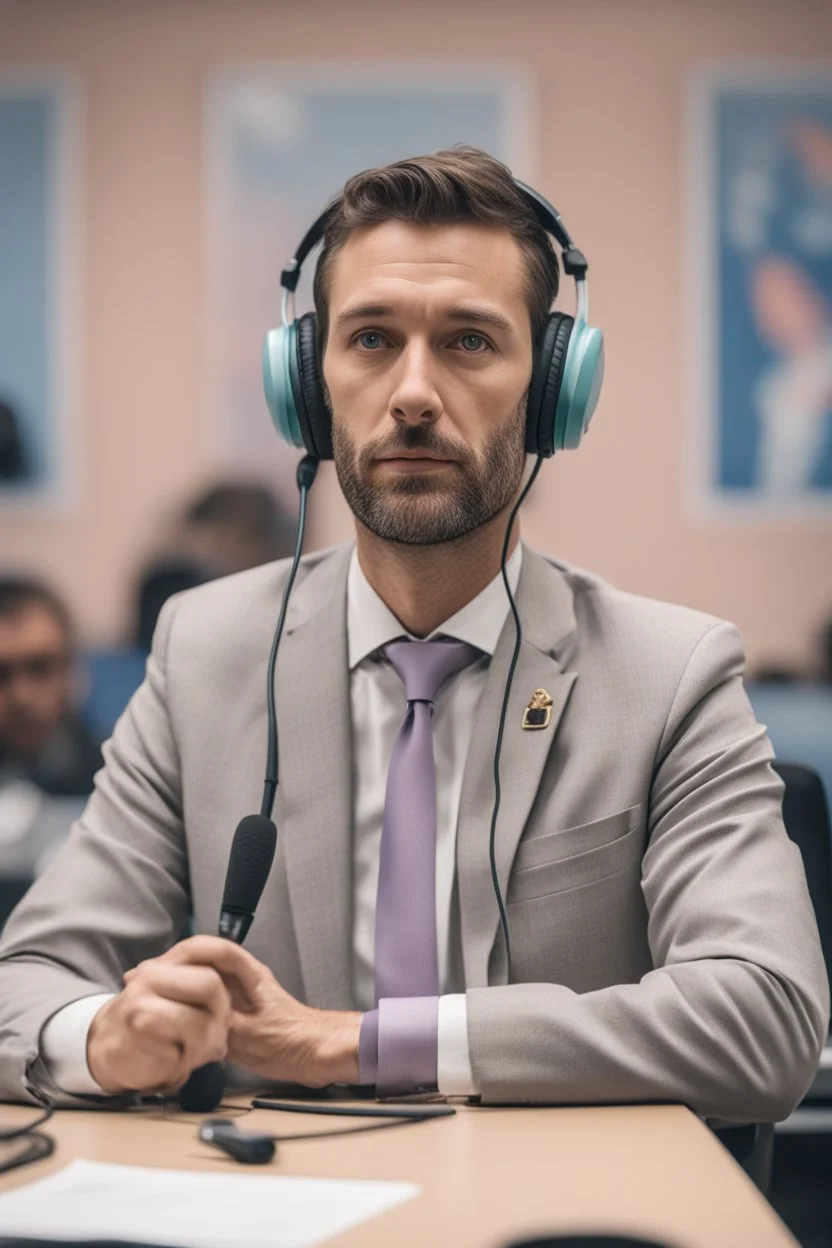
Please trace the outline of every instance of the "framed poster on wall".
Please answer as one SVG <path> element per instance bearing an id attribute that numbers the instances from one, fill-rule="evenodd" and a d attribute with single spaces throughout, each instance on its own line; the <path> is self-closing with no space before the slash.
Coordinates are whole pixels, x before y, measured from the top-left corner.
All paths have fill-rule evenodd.
<path id="1" fill-rule="evenodd" d="M 705 66 L 692 81 L 688 265 L 685 299 L 689 329 L 687 382 L 691 456 L 697 509 L 724 516 L 832 517 L 832 63 L 799 71 L 770 64 Z"/>
<path id="2" fill-rule="evenodd" d="M 0 507 L 59 505 L 69 502 L 76 486 L 77 432 L 75 425 L 78 305 L 77 301 L 77 87 L 62 73 L 4 71 L 0 72 L 0 382 Z"/>
<path id="3" fill-rule="evenodd" d="M 214 410 L 218 460 L 226 471 L 276 485 L 287 507 L 295 507 L 294 468 L 299 454 L 280 444 L 270 424 L 261 385 L 261 348 L 266 331 L 280 324 L 280 271 L 311 223 L 350 175 L 365 168 L 460 143 L 478 145 L 507 162 L 518 176 L 529 178 L 530 118 L 528 81 L 517 68 L 493 63 L 347 62 L 229 68 L 211 79 L 206 94 L 207 235 L 210 279 L 206 403 Z M 296 300 L 297 315 L 310 309 L 314 255 L 306 265 Z"/>

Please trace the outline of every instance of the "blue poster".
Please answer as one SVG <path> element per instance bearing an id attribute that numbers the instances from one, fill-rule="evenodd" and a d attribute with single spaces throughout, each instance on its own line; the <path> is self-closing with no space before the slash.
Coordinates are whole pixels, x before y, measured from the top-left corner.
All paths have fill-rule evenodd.
<path id="1" fill-rule="evenodd" d="M 9 75 L 0 76 L 0 340 L 0 502 L 55 501 L 66 491 L 69 441 L 68 420 L 71 385 L 68 373 L 71 363 L 68 336 L 72 317 L 68 306 L 73 217 L 70 188 L 73 173 L 70 146 L 71 97 L 67 83 Z"/>
<path id="2" fill-rule="evenodd" d="M 832 514 L 832 72 L 799 78 L 763 66 L 757 71 L 710 76 L 700 96 L 699 202 L 692 261 L 700 266 L 707 289 L 699 307 L 704 320 L 702 369 L 708 382 L 694 419 L 709 424 L 703 465 L 709 499 L 741 508 Z"/>
<path id="3" fill-rule="evenodd" d="M 208 86 L 206 115 L 211 309 L 207 400 L 214 408 L 218 459 L 226 469 L 265 479 L 280 490 L 287 506 L 294 506 L 296 453 L 280 444 L 270 424 L 261 386 L 261 350 L 265 332 L 281 323 L 280 272 L 310 224 L 351 175 L 366 168 L 461 143 L 482 147 L 509 163 L 518 176 L 530 176 L 525 167 L 529 133 L 526 81 L 515 69 L 490 63 L 440 66 L 415 63 L 343 64 L 228 69 Z M 314 254 L 305 266 L 296 301 L 297 315 L 310 309 Z"/>

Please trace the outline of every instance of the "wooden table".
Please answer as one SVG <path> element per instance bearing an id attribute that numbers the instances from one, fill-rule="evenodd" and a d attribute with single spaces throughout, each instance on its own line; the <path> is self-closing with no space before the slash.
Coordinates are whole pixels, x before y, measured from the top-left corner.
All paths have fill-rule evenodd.
<path id="1" fill-rule="evenodd" d="M 498 1248 L 526 1235 L 596 1230 L 630 1232 L 679 1248 L 794 1248 L 796 1242 L 776 1214 L 710 1131 L 685 1108 L 670 1106 L 573 1108 L 465 1108 L 454 1117 L 349 1137 L 281 1143 L 271 1166 L 246 1168 L 245 1173 L 415 1181 L 422 1189 L 421 1196 L 329 1242 L 341 1248 L 360 1245 L 366 1248 Z M 196 1139 L 197 1116 L 142 1110 L 129 1113 L 59 1110 L 45 1128 L 58 1142 L 50 1160 L 7 1174 L 0 1182 L 3 1191 L 49 1173 L 75 1158 L 213 1172 L 241 1172 L 243 1167 Z M 351 1121 L 258 1110 L 236 1119 L 240 1128 L 288 1134 L 321 1132 Z M 0 1126 L 31 1118 L 31 1110 L 0 1105 Z"/>

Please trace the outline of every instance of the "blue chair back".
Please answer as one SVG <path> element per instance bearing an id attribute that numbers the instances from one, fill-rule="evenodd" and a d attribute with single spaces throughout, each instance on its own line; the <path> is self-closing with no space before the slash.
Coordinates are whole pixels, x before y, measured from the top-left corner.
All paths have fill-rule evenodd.
<path id="1" fill-rule="evenodd" d="M 758 721 L 766 726 L 777 758 L 811 767 L 818 773 L 824 786 L 827 801 L 832 807 L 832 686 L 817 684 L 772 684 L 747 682 L 746 689 Z"/>
<path id="2" fill-rule="evenodd" d="M 100 741 L 109 738 L 116 722 L 133 694 L 143 681 L 147 656 L 145 652 L 137 648 L 92 650 L 82 654 L 82 663 L 88 675 L 89 687 L 87 698 L 79 710 L 81 717 L 92 732 Z"/>

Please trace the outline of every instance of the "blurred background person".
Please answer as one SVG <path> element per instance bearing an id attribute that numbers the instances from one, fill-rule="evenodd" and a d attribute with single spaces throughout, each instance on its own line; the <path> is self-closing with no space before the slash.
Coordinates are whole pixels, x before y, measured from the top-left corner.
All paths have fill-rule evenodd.
<path id="1" fill-rule="evenodd" d="M 66 606 L 53 590 L 32 578 L 6 576 L 0 580 L 0 926 L 57 849 L 86 802 L 102 760 L 100 746 L 75 709 L 81 684 L 71 621 Z"/>
<path id="2" fill-rule="evenodd" d="M 74 709 L 78 684 L 73 632 L 68 610 L 57 594 L 41 582 L 23 577 L 7 577 L 0 580 L 0 784 L 23 778 L 52 796 L 84 796 L 92 791 L 94 776 L 102 762 L 99 745 Z"/>
<path id="3" fill-rule="evenodd" d="M 161 550 L 141 569 L 134 591 L 132 643 L 148 652 L 158 614 L 168 597 L 210 580 L 288 556 L 294 549 L 294 521 L 282 508 L 273 494 L 263 485 L 238 481 L 218 481 L 195 494 L 175 515 L 172 529 Z"/>
<path id="4" fill-rule="evenodd" d="M 220 481 L 197 494 L 185 508 L 182 517 L 182 544 L 212 577 L 227 575 L 287 556 L 293 551 L 295 523 L 282 509 L 274 496 L 265 486 L 243 482 L 224 482 Z"/>

